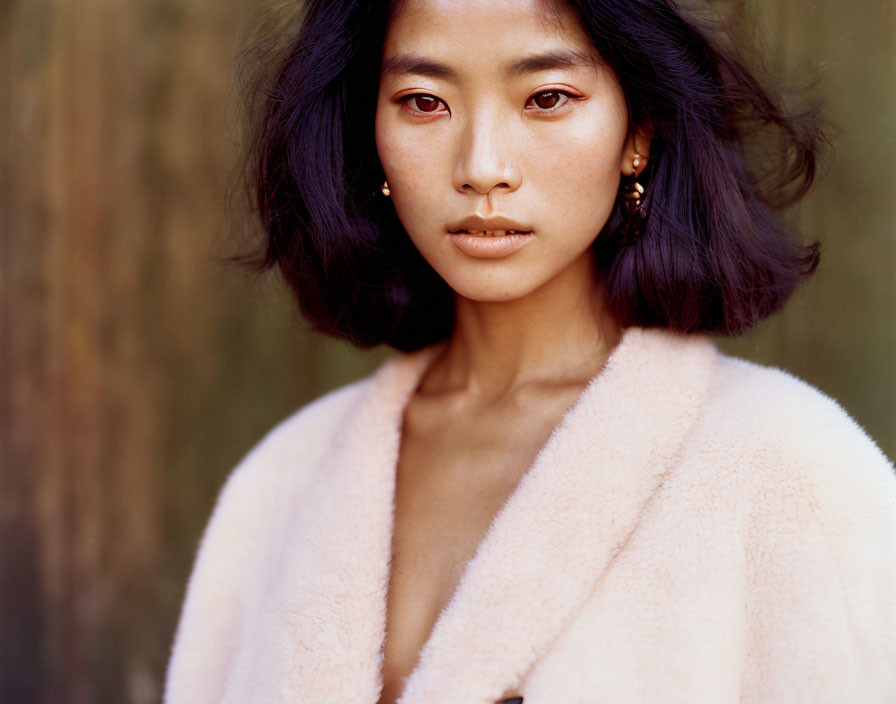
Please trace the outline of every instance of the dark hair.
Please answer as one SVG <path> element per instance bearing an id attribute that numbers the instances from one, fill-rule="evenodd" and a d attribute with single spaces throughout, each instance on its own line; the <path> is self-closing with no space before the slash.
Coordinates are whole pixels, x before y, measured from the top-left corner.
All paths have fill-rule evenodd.
<path id="1" fill-rule="evenodd" d="M 646 219 L 641 236 L 630 243 L 625 237 L 626 213 L 621 196 L 593 248 L 609 307 L 623 325 L 662 326 L 679 331 L 734 335 L 745 331 L 782 307 L 799 283 L 817 269 L 820 244 L 802 245 L 791 236 L 776 214 L 799 199 L 811 186 L 825 141 L 817 102 L 801 112 L 785 110 L 782 99 L 759 78 L 761 63 L 750 69 L 728 26 L 683 9 L 672 0 L 567 0 L 606 63 L 616 72 L 626 96 L 632 125 L 650 123 L 654 130 L 648 166 L 638 178 L 645 187 Z M 260 42 L 243 57 L 264 69 L 254 91 L 258 111 L 248 143 L 248 183 L 264 234 L 259 250 L 234 258 L 260 272 L 277 264 L 314 329 L 364 347 L 383 343 L 408 352 L 450 336 L 454 320 L 454 293 L 415 249 L 387 199 L 377 195 L 384 177 L 375 146 L 374 123 L 382 44 L 392 8 L 387 0 L 309 0 L 280 51 Z"/>

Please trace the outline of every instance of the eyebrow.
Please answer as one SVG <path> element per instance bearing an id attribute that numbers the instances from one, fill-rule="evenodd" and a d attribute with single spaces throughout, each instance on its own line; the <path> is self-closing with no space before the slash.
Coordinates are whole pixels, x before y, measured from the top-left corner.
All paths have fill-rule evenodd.
<path id="1" fill-rule="evenodd" d="M 504 71 L 508 76 L 517 77 L 545 70 L 575 68 L 594 65 L 595 59 L 580 52 L 571 50 L 559 50 L 528 56 L 505 65 Z M 384 62 L 382 69 L 382 75 L 399 76 L 409 74 L 420 75 L 455 82 L 459 81 L 459 74 L 451 67 L 420 55 L 411 53 L 397 55 Z"/>

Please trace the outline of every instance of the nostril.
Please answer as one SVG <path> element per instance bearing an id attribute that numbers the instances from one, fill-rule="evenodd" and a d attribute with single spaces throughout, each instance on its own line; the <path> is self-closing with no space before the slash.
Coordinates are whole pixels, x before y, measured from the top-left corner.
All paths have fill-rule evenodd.
<path id="1" fill-rule="evenodd" d="M 502 182 L 488 186 L 484 186 L 468 183 L 464 183 L 460 189 L 464 191 L 471 190 L 482 195 L 487 195 L 494 189 L 506 189 L 510 190 L 512 186 L 507 182 Z"/>
<path id="2" fill-rule="evenodd" d="M 516 697 L 503 699 L 495 704 L 523 704 L 523 697 L 519 696 L 521 697 Z"/>

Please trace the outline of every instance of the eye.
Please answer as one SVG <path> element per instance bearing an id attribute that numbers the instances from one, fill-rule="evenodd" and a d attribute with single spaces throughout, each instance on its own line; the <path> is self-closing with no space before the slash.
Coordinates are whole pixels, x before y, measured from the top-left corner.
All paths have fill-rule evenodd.
<path id="1" fill-rule="evenodd" d="M 399 102 L 408 106 L 412 112 L 427 114 L 437 114 L 439 104 L 444 105 L 443 101 L 433 96 L 425 94 L 413 94 L 402 97 Z"/>
<path id="2" fill-rule="evenodd" d="M 539 92 L 530 97 L 527 106 L 531 101 L 535 104 L 538 111 L 545 112 L 552 112 L 559 106 L 565 105 L 573 96 L 565 91 L 555 90 Z"/>

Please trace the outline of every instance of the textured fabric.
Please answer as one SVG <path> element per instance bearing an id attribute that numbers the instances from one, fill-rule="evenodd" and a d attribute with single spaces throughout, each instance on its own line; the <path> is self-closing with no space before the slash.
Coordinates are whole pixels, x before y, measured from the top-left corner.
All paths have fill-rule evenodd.
<path id="1" fill-rule="evenodd" d="M 722 355 L 709 338 L 632 327 L 565 415 L 492 523 L 437 621 L 403 690 L 401 704 L 492 704 L 513 691 L 528 704 L 740 703 L 896 703 L 896 476 L 893 465 L 842 408 L 815 388 L 783 371 Z M 243 460 L 227 481 L 202 540 L 186 596 L 167 675 L 166 702 L 176 704 L 295 702 L 320 704 L 375 703 L 379 699 L 396 471 L 403 411 L 439 345 L 388 359 L 372 376 L 336 390 L 305 406 L 272 430 Z"/>

